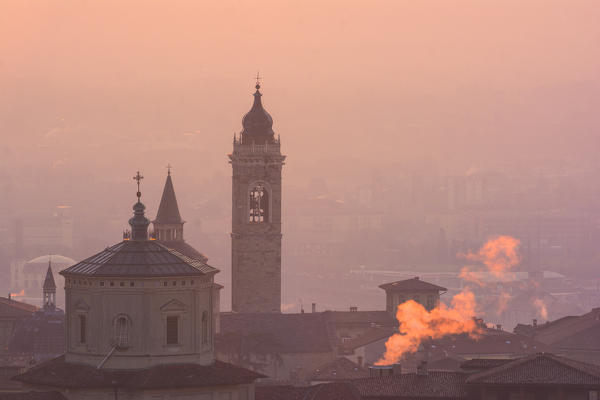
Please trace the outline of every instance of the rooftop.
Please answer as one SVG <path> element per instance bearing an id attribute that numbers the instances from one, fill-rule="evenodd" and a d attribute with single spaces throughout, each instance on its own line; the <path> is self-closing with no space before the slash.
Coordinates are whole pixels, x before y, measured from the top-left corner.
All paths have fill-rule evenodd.
<path id="1" fill-rule="evenodd" d="M 447 288 L 442 287 L 437 285 L 426 282 L 421 280 L 416 276 L 415 278 L 397 281 L 384 284 L 380 285 L 379 287 L 387 291 L 421 291 L 425 292 L 434 291 L 447 291 Z"/>
<path id="2" fill-rule="evenodd" d="M 537 353 L 504 364 L 469 376 L 466 382 L 476 384 L 516 384 L 539 385 L 545 384 L 564 385 L 589 385 L 600 386 L 600 366 L 585 363 L 546 353 Z"/>
<path id="3" fill-rule="evenodd" d="M 185 276 L 204 275 L 218 272 L 219 271 L 198 259 L 191 258 L 154 240 L 124 240 L 60 272 L 63 275 L 80 275 L 98 277 L 112 277 L 116 276 L 139 277 L 174 276 Z"/>
<path id="4" fill-rule="evenodd" d="M 309 353 L 328 352 L 332 351 L 332 343 L 326 317 L 321 313 L 288 314 L 272 313 L 222 313 L 220 317 L 220 333 L 215 336 L 217 352 L 229 349 L 235 349 L 242 353 L 249 351 L 261 353 Z"/>
<path id="5" fill-rule="evenodd" d="M 338 381 L 355 379 L 369 377 L 369 371 L 365 368 L 358 365 L 345 357 L 340 357 L 315 369 L 312 375 L 308 380 L 313 381 Z"/>
<path id="6" fill-rule="evenodd" d="M 252 383 L 257 379 L 265 376 L 255 372 L 223 362 L 217 361 L 212 365 L 206 366 L 195 364 L 166 364 L 139 370 L 112 370 L 98 369 L 88 365 L 73 364 L 66 362 L 64 356 L 62 356 L 33 367 L 24 373 L 13 378 L 26 384 L 62 388 L 111 388 L 116 386 L 123 389 L 142 390 L 201 387 Z"/>

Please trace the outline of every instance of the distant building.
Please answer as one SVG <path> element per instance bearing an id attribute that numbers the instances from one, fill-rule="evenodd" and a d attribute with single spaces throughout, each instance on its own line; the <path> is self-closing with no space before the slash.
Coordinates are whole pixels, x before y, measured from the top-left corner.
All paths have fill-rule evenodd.
<path id="1" fill-rule="evenodd" d="M 29 357 L 35 363 L 57 357 L 63 354 L 65 349 L 65 318 L 64 311 L 56 307 L 56 286 L 50 262 L 47 268 L 46 276 L 42 288 L 43 307 L 35 312 L 31 317 L 25 319 L 19 323 L 12 336 L 9 347 L 9 351 L 12 357 Z"/>
<path id="2" fill-rule="evenodd" d="M 35 306 L 15 300 L 11 298 L 0 297 L 0 355 L 6 355 L 9 351 L 9 344 L 16 328 L 22 321 L 27 319 L 33 315 L 37 309 Z"/>
<path id="3" fill-rule="evenodd" d="M 141 194 L 138 189 L 138 201 L 134 205 L 134 216 L 130 220 L 131 234 L 124 235 L 124 240 L 62 271 L 66 281 L 66 354 L 41 364 L 14 378 L 29 388 L 58 391 L 68 399 L 98 399 L 133 398 L 139 399 L 204 398 L 253 399 L 254 380 L 262 375 L 214 359 L 215 303 L 219 293 L 213 277 L 219 271 L 201 260 L 189 257 L 149 237 L 147 229 L 150 222 L 145 216 L 145 207 L 140 200 Z M 137 174 L 138 186 L 141 175 Z"/>
<path id="4" fill-rule="evenodd" d="M 323 400 L 339 399 L 348 400 L 460 400 L 554 399 L 594 400 L 598 398 L 600 387 L 600 370 L 594 365 L 588 364 L 546 353 L 537 353 L 515 360 L 480 360 L 476 363 L 469 361 L 462 364 L 463 368 L 457 371 L 433 370 L 425 363 L 421 364 L 416 372 L 404 373 L 399 365 L 371 368 L 372 377 L 320 384 L 306 387 L 280 386 L 268 386 L 256 388 L 256 400 L 294 400 L 298 399 Z"/>
<path id="5" fill-rule="evenodd" d="M 515 327 L 515 332 L 532 338 L 543 343 L 551 348 L 553 352 L 564 356 L 582 361 L 600 365 L 600 308 L 594 308 L 588 313 L 578 316 L 568 316 L 542 324 L 537 324 L 537 319 L 530 325 L 520 324 Z"/>
<path id="6" fill-rule="evenodd" d="M 24 300 L 36 305 L 43 306 L 43 300 L 40 296 L 41 292 L 40 290 L 46 277 L 48 263 L 51 263 L 57 269 L 63 269 L 75 264 L 75 260 L 65 256 L 57 254 L 50 254 L 37 257 L 25 262 L 21 262 L 17 261 L 13 262 L 11 269 L 10 283 L 13 293 L 17 293 Z M 64 306 L 64 294 L 61 290 L 56 299 L 56 304 L 59 308 Z M 64 278 L 58 275 L 57 280 L 59 287 L 64 287 Z"/>
<path id="7" fill-rule="evenodd" d="M 261 100 L 260 86 L 257 82 L 253 106 L 243 118 L 243 129 L 238 138 L 234 137 L 233 151 L 229 156 L 233 171 L 232 180 L 232 229 L 231 238 L 232 292 L 232 312 L 281 312 L 281 173 L 285 158 L 281 153 L 279 138 L 275 138 L 272 117 L 263 107 Z"/>
<path id="8" fill-rule="evenodd" d="M 386 311 L 395 316 L 398 305 L 410 300 L 412 300 L 422 305 L 425 309 L 429 311 L 438 306 L 440 299 L 440 292 L 447 292 L 446 288 L 423 281 L 416 277 L 415 278 L 383 284 L 378 287 L 386 291 Z"/>

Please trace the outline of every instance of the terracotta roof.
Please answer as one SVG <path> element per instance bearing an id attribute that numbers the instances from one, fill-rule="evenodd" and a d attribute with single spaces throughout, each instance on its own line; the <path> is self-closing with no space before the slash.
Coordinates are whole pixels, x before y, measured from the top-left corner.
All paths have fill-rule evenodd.
<path id="1" fill-rule="evenodd" d="M 442 287 L 437 285 L 426 282 L 421 280 L 417 277 L 410 279 L 397 281 L 380 285 L 379 287 L 387 291 L 447 291 L 447 288 Z"/>
<path id="2" fill-rule="evenodd" d="M 156 219 L 152 222 L 155 224 L 181 224 L 184 222 L 181 218 L 172 181 L 170 173 L 169 173 L 166 180 L 157 214 Z"/>
<path id="3" fill-rule="evenodd" d="M 532 331 L 532 335 L 535 339 L 546 344 L 562 348 L 595 349 L 600 349 L 600 308 L 595 308 L 590 312 L 580 316 L 564 318 L 548 324 L 540 325 Z"/>
<path id="4" fill-rule="evenodd" d="M 546 385 L 550 384 L 557 385 L 584 385 L 600 387 L 600 366 L 585 363 L 546 353 L 539 353 L 512 361 L 503 365 L 469 376 L 466 382 L 475 384 Z"/>
<path id="5" fill-rule="evenodd" d="M 464 363 L 464 359 L 457 357 L 445 357 L 428 363 L 428 369 L 432 370 L 443 371 L 460 371 L 462 363 Z"/>
<path id="6" fill-rule="evenodd" d="M 217 361 L 212 365 L 206 366 L 195 364 L 165 364 L 145 369 L 135 370 L 110 370 L 98 369 L 93 366 L 69 363 L 62 356 L 33 367 L 24 373 L 13 378 L 26 384 L 64 388 L 95 388 L 118 387 L 126 389 L 141 390 L 194 387 L 229 385 L 251 383 L 255 380 L 264 376 L 249 370 L 223 362 Z"/>
<path id="7" fill-rule="evenodd" d="M 193 259 L 154 240 L 125 240 L 60 272 L 63 275 L 80 275 L 102 277 L 125 276 L 129 277 L 176 276 L 203 275 L 218 272 L 218 270 L 197 259 Z"/>
<path id="8" fill-rule="evenodd" d="M 13 316 L 18 317 L 20 316 L 25 317 L 33 314 L 37 309 L 35 306 L 25 303 L 3 297 L 0 297 L 0 316 L 4 317 Z"/>
<path id="9" fill-rule="evenodd" d="M 3 400 L 67 400 L 67 398 L 59 392 L 55 391 L 40 392 L 34 391 L 24 392 L 4 393 L 0 394 L 0 398 Z"/>
<path id="10" fill-rule="evenodd" d="M 427 375 L 418 375 L 414 373 L 392 375 L 380 377 L 360 379 L 352 381 L 352 385 L 356 388 L 362 397 L 367 399 L 376 398 L 385 398 L 389 397 L 398 398 L 431 398 L 458 399 L 465 398 L 467 394 L 465 383 L 466 376 L 464 373 L 443 371 L 429 371 Z"/>
<path id="11" fill-rule="evenodd" d="M 157 242 L 163 245 L 168 248 L 176 251 L 190 258 L 199 260 L 204 263 L 208 262 L 208 258 L 200 252 L 183 240 L 179 241 L 167 241 L 157 240 Z"/>
<path id="12" fill-rule="evenodd" d="M 385 326 L 397 326 L 397 320 L 390 315 L 387 311 L 324 311 L 323 314 L 334 324 L 338 326 L 343 325 L 355 325 L 357 324 L 362 325 Z"/>
<path id="13" fill-rule="evenodd" d="M 348 383 L 340 382 L 336 382 L 303 387 L 296 387 L 287 385 L 283 386 L 256 386 L 255 393 L 255 400 L 361 400 L 362 398 L 354 386 Z"/>
<path id="14" fill-rule="evenodd" d="M 220 333 L 215 336 L 216 351 L 223 352 L 235 351 L 239 353 L 253 352 L 258 353 L 320 353 L 332 351 L 332 340 L 328 327 L 327 321 L 323 313 L 285 314 L 275 313 L 222 313 L 220 317 Z"/>
<path id="15" fill-rule="evenodd" d="M 362 334 L 343 343 L 340 347 L 343 350 L 351 351 L 374 342 L 384 339 L 388 338 L 398 331 L 396 327 L 374 327 L 368 329 Z"/>
<path id="16" fill-rule="evenodd" d="M 451 335 L 440 339 L 430 340 L 423 341 L 423 345 L 427 347 L 430 352 L 437 354 L 466 356 L 469 358 L 474 355 L 497 355 L 501 354 L 512 355 L 525 355 L 545 351 L 551 351 L 550 347 L 529 337 L 492 329 L 483 329 L 481 333 L 473 337 L 466 334 Z"/>
<path id="17" fill-rule="evenodd" d="M 16 327 L 9 343 L 9 352 L 14 355 L 19 354 L 27 354 L 33 356 L 36 361 L 45 360 L 56 357 L 64 353 L 65 347 L 65 339 L 64 312 L 58 308 L 50 311 L 42 310 L 37 311 L 31 316 L 20 321 Z"/>
<path id="18" fill-rule="evenodd" d="M 354 379 L 369 377 L 369 371 L 348 359 L 344 357 L 340 357 L 315 369 L 312 376 L 307 379 L 310 381 L 340 381 Z"/>
<path id="19" fill-rule="evenodd" d="M 466 371 L 473 371 L 486 370 L 492 368 L 498 367 L 508 363 L 514 361 L 514 359 L 510 359 L 490 358 L 491 359 L 483 358 L 477 358 L 473 359 L 467 360 L 460 364 L 460 368 Z"/>

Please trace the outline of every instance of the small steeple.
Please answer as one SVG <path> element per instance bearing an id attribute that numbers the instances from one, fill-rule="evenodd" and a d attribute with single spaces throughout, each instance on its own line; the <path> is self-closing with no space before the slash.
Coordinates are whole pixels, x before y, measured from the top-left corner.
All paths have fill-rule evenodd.
<path id="1" fill-rule="evenodd" d="M 254 102 L 250 111 L 242 119 L 243 130 L 241 134 L 242 143 L 249 144 L 253 143 L 257 144 L 274 143 L 274 132 L 272 128 L 273 122 L 272 118 L 268 112 L 263 107 L 261 99 L 262 95 L 260 91 L 260 77 L 257 73 L 257 81 L 255 86 L 256 90 L 254 94 Z"/>
<path id="2" fill-rule="evenodd" d="M 171 176 L 171 166 L 167 165 L 168 173 L 162 195 L 156 218 L 153 222 L 154 226 L 154 230 L 158 240 L 167 241 L 179 241 L 183 240 L 183 226 L 184 222 L 181 217 L 179 210 Z"/>
<path id="3" fill-rule="evenodd" d="M 48 268 L 45 279 L 43 285 L 43 302 L 44 300 L 43 309 L 46 310 L 54 310 L 56 306 L 56 286 L 51 266 L 51 258 L 49 258 Z"/>
<path id="4" fill-rule="evenodd" d="M 137 174 L 132 178 L 137 181 L 137 195 L 138 201 L 134 204 L 133 208 L 134 212 L 134 216 L 129 221 L 131 228 L 131 236 L 132 240 L 148 240 L 148 233 L 147 229 L 150 222 L 145 216 L 145 208 L 144 204 L 140 202 L 141 197 L 140 186 L 140 182 L 143 178 L 143 177 L 138 170 Z"/>

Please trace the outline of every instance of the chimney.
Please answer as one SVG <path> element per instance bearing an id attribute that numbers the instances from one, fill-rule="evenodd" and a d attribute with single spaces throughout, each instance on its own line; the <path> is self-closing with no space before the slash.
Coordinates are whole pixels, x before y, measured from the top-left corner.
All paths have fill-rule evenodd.
<path id="1" fill-rule="evenodd" d="M 10 299 L 11 301 L 11 293 L 9 292 L 7 297 L 9 301 Z"/>
<path id="2" fill-rule="evenodd" d="M 350 312 L 356 312 L 358 311 L 358 307 L 354 306 L 351 306 L 350 308 Z"/>
<path id="3" fill-rule="evenodd" d="M 312 303 L 312 313 L 315 313 L 316 311 L 316 303 Z"/>
<path id="4" fill-rule="evenodd" d="M 537 319 L 533 319 L 532 323 L 533 321 L 533 327 L 537 327 L 537 321 L 538 323 Z"/>
<path id="5" fill-rule="evenodd" d="M 497 324 L 496 327 L 497 330 L 502 330 L 502 325 L 501 324 Z"/>
<path id="6" fill-rule="evenodd" d="M 422 360 L 420 364 L 417 367 L 417 375 L 420 376 L 427 376 L 428 374 L 428 369 L 427 362 L 426 360 Z"/>

